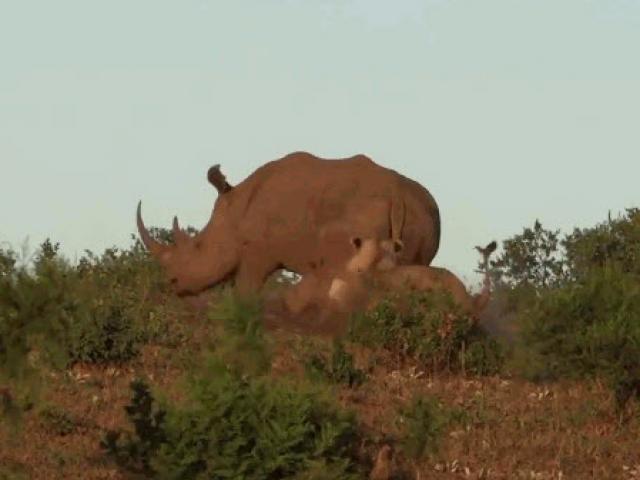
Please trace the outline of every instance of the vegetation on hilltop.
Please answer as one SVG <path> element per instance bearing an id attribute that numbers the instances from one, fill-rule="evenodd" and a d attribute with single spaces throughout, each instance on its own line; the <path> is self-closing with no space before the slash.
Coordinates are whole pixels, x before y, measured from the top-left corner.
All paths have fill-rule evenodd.
<path id="1" fill-rule="evenodd" d="M 0 249 L 0 414 L 3 420 L 21 420 L 25 437 L 35 439 L 75 438 L 84 452 L 89 437 L 102 463 L 94 468 L 114 468 L 112 479 L 133 473 L 154 478 L 365 478 L 383 452 L 393 451 L 394 478 L 410 478 L 428 466 L 443 477 L 461 467 L 444 456 L 453 451 L 482 463 L 493 445 L 535 432 L 539 439 L 581 429 L 582 443 L 565 442 L 562 469 L 587 467 L 570 459 L 601 452 L 596 463 L 618 455 L 590 436 L 589 428 L 616 432 L 620 455 L 627 455 L 626 440 L 640 434 L 640 338 L 640 209 L 628 209 L 622 216 L 566 234 L 545 229 L 539 221 L 503 242 L 502 250 L 489 267 L 495 286 L 493 315 L 514 320 L 516 341 L 508 345 L 459 312 L 446 294 L 392 294 L 370 312 L 352 316 L 348 335 L 322 347 L 320 338 L 301 343 L 297 336 L 265 331 L 262 320 L 265 306 L 262 298 L 239 298 L 223 288 L 202 315 L 169 292 L 160 269 L 137 240 L 127 249 L 111 248 L 99 255 L 88 251 L 75 265 L 60 255 L 59 245 L 47 239 L 27 262 L 11 249 Z M 0 478 L 19 478 L 34 473 L 10 445 L 9 437 L 0 427 Z M 58 452 L 55 458 L 33 451 L 30 458 L 42 458 L 51 475 L 87 469 L 88 458 Z M 526 404 L 557 396 L 544 413 L 509 401 L 520 393 L 498 393 L 510 382 L 520 382 Z M 491 458 L 517 470 L 519 463 L 505 458 L 525 453 L 505 447 Z M 440 377 L 458 386 L 448 392 L 445 382 L 437 396 L 429 388 Z M 490 467 L 477 465 L 479 478 L 489 478 Z M 488 389 L 469 391 L 465 385 L 486 385 Z M 159 230 L 154 233 L 171 242 L 169 231 Z M 530 456 L 532 464 L 545 455 L 540 451 Z M 585 398 L 572 394 L 581 387 Z"/>

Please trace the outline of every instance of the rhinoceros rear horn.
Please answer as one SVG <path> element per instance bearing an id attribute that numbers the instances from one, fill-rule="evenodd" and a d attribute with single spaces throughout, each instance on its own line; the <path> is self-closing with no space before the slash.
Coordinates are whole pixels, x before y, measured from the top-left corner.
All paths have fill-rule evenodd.
<path id="1" fill-rule="evenodd" d="M 177 245 L 181 244 L 190 238 L 188 234 L 180 228 L 177 216 L 174 216 L 173 223 L 173 227 L 172 231 L 174 240 Z"/>
<path id="2" fill-rule="evenodd" d="M 142 219 L 141 210 L 141 201 L 140 201 L 137 208 L 137 228 L 143 243 L 148 250 L 154 255 L 158 255 L 165 251 L 169 247 L 157 241 L 153 237 L 146 228 Z"/>

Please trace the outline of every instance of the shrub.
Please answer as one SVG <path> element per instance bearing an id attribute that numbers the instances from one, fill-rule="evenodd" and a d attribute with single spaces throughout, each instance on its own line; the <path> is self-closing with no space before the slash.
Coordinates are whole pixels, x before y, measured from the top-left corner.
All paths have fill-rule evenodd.
<path id="1" fill-rule="evenodd" d="M 40 260 L 36 265 L 37 274 L 29 272 L 25 267 L 15 268 L 8 274 L 0 277 L 0 366 L 5 377 L 24 380 L 33 370 L 27 362 L 27 355 L 33 350 L 35 339 L 40 352 L 57 366 L 63 366 L 67 359 L 65 349 L 60 346 L 66 344 L 66 334 L 78 305 L 71 294 L 80 286 L 78 280 L 73 274 L 73 269 L 65 262 L 53 258 Z"/>
<path id="2" fill-rule="evenodd" d="M 440 405 L 436 399 L 431 397 L 416 396 L 408 406 L 400 409 L 397 421 L 402 432 L 400 441 L 402 449 L 407 456 L 415 460 L 419 460 L 427 454 L 433 453 L 438 449 L 440 437 L 452 418 L 450 413 Z"/>
<path id="3" fill-rule="evenodd" d="M 136 356 L 142 344 L 152 341 L 170 343 L 179 337 L 170 330 L 166 308 L 157 298 L 162 289 L 158 267 L 149 260 L 139 242 L 128 250 L 108 249 L 99 257 L 88 251 L 75 266 L 59 255 L 59 244 L 46 240 L 32 256 L 32 261 L 18 264 L 16 254 L 11 251 L 0 250 L 0 387 L 11 384 L 13 394 L 19 391 L 28 397 L 38 389 L 40 366 L 63 368 L 77 362 L 124 362 Z"/>
<path id="4" fill-rule="evenodd" d="M 7 250 L 0 248 L 0 277 L 9 275 L 13 273 L 17 259 L 16 253 L 12 249 Z"/>
<path id="5" fill-rule="evenodd" d="M 594 227 L 581 229 L 577 228 L 563 240 L 563 245 L 566 251 L 566 262 L 572 279 L 578 280 L 588 275 L 589 271 L 595 268 L 600 268 L 613 263 L 626 272 L 640 275 L 640 208 L 628 208 L 624 214 L 616 219 L 609 217 L 607 221 L 600 223 Z"/>
<path id="6" fill-rule="evenodd" d="M 463 369 L 471 373 L 482 374 L 496 374 L 501 368 L 504 358 L 500 345 L 489 337 L 470 317 L 462 314 L 449 294 L 436 292 L 408 292 L 393 294 L 384 299 L 371 311 L 354 315 L 350 321 L 349 337 L 352 341 L 376 348 L 381 347 L 404 356 L 413 357 L 432 371 L 446 369 L 455 371 Z"/>
<path id="7" fill-rule="evenodd" d="M 47 406 L 39 409 L 39 414 L 40 422 L 47 431 L 56 435 L 63 436 L 74 432 L 78 426 L 77 421 L 67 412 L 65 410 L 55 406 Z"/>
<path id="8" fill-rule="evenodd" d="M 335 383 L 343 383 L 350 387 L 361 385 L 365 381 L 366 377 L 365 372 L 355 366 L 352 354 L 345 350 L 344 345 L 341 341 L 335 341 L 330 361 L 327 361 L 324 356 L 318 353 L 311 354 L 306 360 L 305 365 L 306 374 L 313 379 L 323 379 Z"/>
<path id="9" fill-rule="evenodd" d="M 553 231 L 545 229 L 537 219 L 532 228 L 526 227 L 522 233 L 503 241 L 503 252 L 494 260 L 490 261 L 491 270 L 495 284 L 511 287 L 524 286 L 532 287 L 537 289 L 549 287 L 559 283 L 565 278 L 565 264 L 561 248 L 562 243 L 559 237 L 559 230 Z"/>
<path id="10" fill-rule="evenodd" d="M 133 397 L 131 404 L 126 407 L 126 413 L 134 428 L 132 433 L 111 431 L 106 434 L 101 445 L 124 467 L 157 478 L 261 478 L 306 478 L 310 479 L 331 478 L 342 479 L 359 478 L 356 456 L 358 434 L 353 415 L 339 410 L 319 388 L 275 381 L 264 375 L 270 370 L 269 350 L 261 324 L 262 305 L 258 298 L 237 296 L 231 292 L 225 292 L 208 315 L 217 328 L 215 341 L 194 361 L 185 383 L 186 400 L 179 403 L 156 399 L 146 384 L 140 381 L 132 382 Z"/>
<path id="11" fill-rule="evenodd" d="M 7 259 L 13 258 L 3 254 L 3 274 L 0 281 L 0 331 L 4 340 L 0 340 L 0 355 L 5 357 L 0 364 L 10 369 L 17 366 L 16 359 L 25 357 L 33 348 L 32 341 L 36 339 L 43 340 L 37 345 L 44 353 L 52 354 L 56 365 L 64 365 L 78 361 L 94 362 L 125 361 L 135 356 L 141 343 L 166 337 L 167 325 L 161 326 L 161 316 L 157 314 L 160 307 L 151 294 L 160 290 L 158 272 L 138 246 L 128 250 L 108 249 L 99 257 L 88 251 L 75 268 L 58 255 L 59 245 L 46 240 L 36 254 L 32 269 L 27 266 L 16 268 Z"/>
<path id="12" fill-rule="evenodd" d="M 225 361 L 228 366 L 242 373 L 256 375 L 266 373 L 271 367 L 271 356 L 269 346 L 264 335 L 264 330 L 262 322 L 262 302 L 260 298 L 255 296 L 240 296 L 227 289 L 209 312 L 209 319 L 218 325 L 218 336 L 213 346 L 218 356 Z"/>
<path id="13" fill-rule="evenodd" d="M 532 308 L 521 313 L 523 353 L 526 367 L 523 372 L 531 378 L 539 380 L 563 377 L 583 377 L 600 375 L 609 379 L 618 393 L 618 405 L 622 406 L 640 385 L 640 305 L 640 282 L 638 276 L 626 272 L 617 266 L 611 266 L 591 270 L 584 279 L 550 291 L 540 297 Z"/>
<path id="14" fill-rule="evenodd" d="M 289 384 L 273 382 L 265 378 L 244 377 L 228 369 L 219 361 L 212 361 L 208 366 L 208 373 L 193 379 L 189 392 L 189 401 L 183 405 L 164 403 L 161 407 L 142 383 L 133 383 L 134 400 L 127 410 L 128 417 L 134 423 L 135 433 L 110 432 L 105 438 L 102 446 L 124 466 L 143 472 L 154 478 L 209 478 L 213 479 L 234 478 L 253 479 L 322 478 L 311 473 L 329 469 L 336 479 L 359 478 L 355 453 L 358 437 L 353 415 L 342 412 L 315 390 L 295 388 Z"/>

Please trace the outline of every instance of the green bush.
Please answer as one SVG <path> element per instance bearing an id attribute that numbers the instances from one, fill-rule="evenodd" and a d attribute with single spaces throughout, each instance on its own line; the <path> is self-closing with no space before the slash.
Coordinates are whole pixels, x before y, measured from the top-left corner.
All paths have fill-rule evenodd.
<path id="1" fill-rule="evenodd" d="M 239 296 L 231 290 L 226 290 L 210 311 L 209 318 L 218 327 L 218 334 L 212 346 L 219 357 L 224 360 L 228 367 L 244 374 L 260 375 L 267 372 L 271 366 L 271 352 L 264 331 L 262 320 L 262 311 L 263 307 L 261 299 L 256 296 Z"/>
<path id="2" fill-rule="evenodd" d="M 536 289 L 546 288 L 561 283 L 565 277 L 565 264 L 559 230 L 553 231 L 545 229 L 537 219 L 532 228 L 524 228 L 522 233 L 503 241 L 503 250 L 496 259 L 490 261 L 491 273 L 494 285 L 510 287 L 532 287 Z"/>
<path id="3" fill-rule="evenodd" d="M 342 412 L 317 391 L 261 378 L 246 377 L 227 369 L 220 361 L 213 361 L 207 365 L 207 373 L 193 378 L 189 390 L 189 401 L 182 405 L 157 402 L 142 383 L 133 383 L 134 398 L 126 413 L 136 429 L 133 434 L 110 432 L 103 441 L 103 447 L 124 466 L 154 478 L 189 479 L 207 478 L 212 479 L 242 478 L 249 479 L 320 478 L 322 470 L 330 470 L 335 479 L 362 478 L 356 464 L 356 450 L 358 436 L 353 415 Z"/>
<path id="4" fill-rule="evenodd" d="M 59 245 L 46 240 L 29 260 L 18 263 L 18 256 L 12 251 L 0 250 L 0 388 L 9 386 L 15 400 L 22 396 L 29 398 L 37 391 L 40 380 L 40 367 L 65 368 L 76 362 L 124 362 L 136 356 L 144 342 L 177 343 L 180 333 L 171 329 L 166 312 L 167 304 L 161 301 L 163 290 L 162 276 L 155 262 L 151 262 L 139 242 L 128 250 L 108 249 L 99 257 L 88 251 L 75 266 L 59 255 Z M 16 408 L 3 408 L 5 412 Z"/>
<path id="5" fill-rule="evenodd" d="M 624 214 L 615 219 L 609 217 L 608 220 L 590 228 L 576 229 L 562 241 L 566 252 L 566 260 L 567 268 L 573 280 L 579 280 L 589 274 L 592 269 L 604 267 L 611 264 L 615 264 L 625 272 L 640 275 L 640 208 L 628 208 Z"/>
<path id="6" fill-rule="evenodd" d="M 401 431 L 400 443 L 403 451 L 410 458 L 418 460 L 428 454 L 437 451 L 440 439 L 444 430 L 453 418 L 452 414 L 446 409 L 433 397 L 416 396 L 408 406 L 400 409 L 397 421 Z"/>
<path id="7" fill-rule="evenodd" d="M 7 250 L 0 248 L 0 277 L 9 275 L 14 272 L 15 266 L 17 259 L 17 255 L 13 250 L 9 249 Z"/>
<path id="8" fill-rule="evenodd" d="M 179 403 L 156 399 L 145 384 L 139 381 L 132 383 L 133 400 L 126 410 L 134 432 L 109 432 L 101 444 L 121 466 L 154 478 L 188 479 L 207 478 L 279 479 L 283 478 L 310 479 L 332 478 L 341 479 L 361 478 L 357 462 L 358 433 L 353 415 L 339 410 L 320 388 L 271 379 L 266 375 L 270 369 L 270 353 L 261 322 L 262 304 L 258 298 L 238 296 L 226 291 L 208 315 L 216 328 L 214 343 L 205 346 L 204 353 L 196 358 L 187 374 L 184 389 L 187 398 Z"/>
<path id="9" fill-rule="evenodd" d="M 326 360 L 324 356 L 319 353 L 314 353 L 308 356 L 305 363 L 305 369 L 308 376 L 314 380 L 320 379 L 327 380 L 334 383 L 340 383 L 345 384 L 350 387 L 361 385 L 365 380 L 366 376 L 365 372 L 355 366 L 354 362 L 353 355 L 345 350 L 344 345 L 341 341 L 334 341 L 333 350 L 329 361 Z"/>
<path id="10" fill-rule="evenodd" d="M 35 274 L 23 266 L 15 268 L 0 277 L 0 375 L 10 379 L 24 379 L 33 370 L 27 360 L 27 356 L 37 345 L 39 354 L 46 356 L 54 365 L 63 366 L 67 360 L 65 346 L 68 341 L 68 333 L 79 303 L 72 295 L 79 288 L 80 283 L 72 268 L 67 263 L 55 258 L 41 257 L 35 265 Z"/>
<path id="11" fill-rule="evenodd" d="M 145 252 L 138 244 L 129 250 L 107 249 L 100 258 L 89 252 L 81 260 L 76 272 L 83 286 L 74 292 L 82 306 L 71 326 L 69 349 L 71 361 L 100 362 L 120 362 L 129 360 L 137 355 L 142 344 L 154 341 L 161 343 L 171 343 L 179 340 L 172 336 L 160 295 L 165 292 L 162 277 L 154 262 L 150 262 Z"/>
<path id="12" fill-rule="evenodd" d="M 591 376 L 603 376 L 609 379 L 618 393 L 618 404 L 622 406 L 631 395 L 637 394 L 640 383 L 640 277 L 624 271 L 617 266 L 610 266 L 592 270 L 579 282 L 574 282 L 550 291 L 539 297 L 533 307 L 521 313 L 523 361 L 525 375 L 538 380 L 565 377 L 581 378 Z"/>
<path id="13" fill-rule="evenodd" d="M 64 409 L 51 405 L 40 408 L 38 413 L 40 421 L 45 430 L 56 435 L 63 436 L 73 433 L 78 428 L 78 422 L 67 412 Z"/>
<path id="14" fill-rule="evenodd" d="M 468 316 L 462 314 L 449 294 L 442 292 L 407 292 L 393 294 L 384 299 L 371 311 L 354 315 L 351 319 L 348 337 L 353 341 L 375 348 L 384 348 L 395 353 L 414 358 L 433 371 L 446 369 L 453 371 L 465 370 L 470 373 L 487 375 L 497 373 L 505 360 L 501 346 Z"/>
<path id="15" fill-rule="evenodd" d="M 616 219 L 609 218 L 593 227 L 577 229 L 560 239 L 558 231 L 547 231 L 538 222 L 531 228 L 503 242 L 503 253 L 492 264 L 492 275 L 497 282 L 500 296 L 506 300 L 503 313 L 515 316 L 520 331 L 512 365 L 527 377 L 536 380 L 548 380 L 562 378 L 605 377 L 615 390 L 618 408 L 640 392 L 640 317 L 640 209 L 631 208 Z"/>

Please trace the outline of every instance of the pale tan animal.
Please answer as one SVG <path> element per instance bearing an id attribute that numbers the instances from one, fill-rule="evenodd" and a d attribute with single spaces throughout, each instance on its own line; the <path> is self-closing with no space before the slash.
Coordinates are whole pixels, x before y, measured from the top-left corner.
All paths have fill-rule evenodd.
<path id="1" fill-rule="evenodd" d="M 396 259 L 403 245 L 397 241 L 353 238 L 352 243 L 354 254 L 346 264 L 344 272 L 333 279 L 328 291 L 329 304 L 334 309 L 341 311 L 356 311 L 369 306 L 379 299 L 381 293 L 388 291 L 414 290 L 423 292 L 441 290 L 448 291 L 465 313 L 477 316 L 484 310 L 490 298 L 490 278 L 486 268 L 489 257 L 497 247 L 496 242 L 492 242 L 484 248 L 476 247 L 484 255 L 485 275 L 481 292 L 475 295 L 470 295 L 461 281 L 451 272 L 444 268 L 419 265 L 398 265 Z"/>

